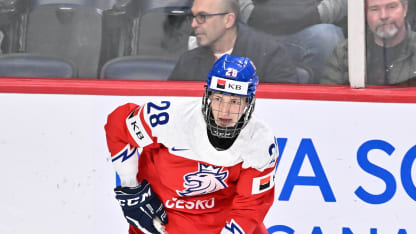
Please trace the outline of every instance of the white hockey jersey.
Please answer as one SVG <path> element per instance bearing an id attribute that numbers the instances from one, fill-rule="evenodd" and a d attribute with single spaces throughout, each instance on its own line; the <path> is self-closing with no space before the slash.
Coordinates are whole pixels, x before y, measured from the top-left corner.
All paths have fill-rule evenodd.
<path id="1" fill-rule="evenodd" d="M 201 110 L 201 101 L 191 100 L 168 100 L 149 102 L 142 106 L 130 103 L 120 106 L 108 116 L 107 123 L 105 127 L 108 147 L 111 153 L 113 163 L 123 186 L 134 186 L 144 178 L 148 180 L 152 187 L 165 206 L 169 221 L 165 228 L 169 234 L 200 233 L 219 233 L 226 231 L 230 233 L 252 233 L 262 222 L 274 199 L 274 170 L 277 160 L 277 147 L 274 136 L 269 128 L 254 115 L 228 150 L 219 151 L 212 146 L 208 138 L 206 125 Z"/>

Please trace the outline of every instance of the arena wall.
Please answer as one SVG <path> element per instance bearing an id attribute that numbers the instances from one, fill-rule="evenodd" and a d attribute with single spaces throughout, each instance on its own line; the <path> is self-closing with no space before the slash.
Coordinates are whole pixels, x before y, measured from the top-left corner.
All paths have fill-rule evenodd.
<path id="1" fill-rule="evenodd" d="M 385 87 L 381 88 L 355 89 L 343 86 L 260 84 L 256 108 L 256 113 L 274 128 L 280 158 L 276 171 L 275 203 L 265 219 L 265 223 L 270 233 L 290 233 L 362 234 L 391 233 L 406 234 L 416 233 L 414 218 L 416 203 L 416 124 L 416 88 Z M 2 78 L 0 82 L 0 143 L 2 190 L 0 194 L 0 233 L 15 234 L 27 233 L 98 234 L 127 233 L 127 226 L 112 192 L 115 182 L 114 173 L 105 141 L 104 125 L 108 114 L 116 107 L 127 102 L 141 103 L 147 100 L 169 98 L 199 98 L 202 94 L 203 82 L 133 81 L 20 79 Z"/>

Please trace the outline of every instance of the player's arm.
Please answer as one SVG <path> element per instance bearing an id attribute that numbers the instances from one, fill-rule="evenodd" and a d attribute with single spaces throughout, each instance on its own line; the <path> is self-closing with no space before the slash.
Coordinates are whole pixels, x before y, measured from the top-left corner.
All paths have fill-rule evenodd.
<path id="1" fill-rule="evenodd" d="M 140 110 L 140 106 L 130 103 L 128 103 L 117 108 L 108 116 L 106 125 L 105 126 L 107 145 L 110 152 L 113 165 L 121 180 L 121 186 L 128 186 L 133 187 L 138 185 L 138 182 L 136 178 L 138 171 L 138 148 L 139 146 L 131 136 L 125 120 L 136 111 Z"/>
<path id="2" fill-rule="evenodd" d="M 139 183 L 136 178 L 138 171 L 138 148 L 142 148 L 153 143 L 151 136 L 151 130 L 147 125 L 143 113 L 143 107 L 130 103 L 119 107 L 109 115 L 105 126 L 107 142 L 108 147 L 111 154 L 111 160 L 121 180 L 121 186 L 114 189 L 118 201 L 123 211 L 123 213 L 128 223 L 138 228 L 144 233 L 163 233 L 163 227 L 161 223 L 165 224 L 168 222 L 166 213 L 162 203 L 152 189 L 151 185 L 144 180 Z"/>
<path id="3" fill-rule="evenodd" d="M 221 233 L 222 234 L 231 234 L 252 233 L 259 225 L 263 225 L 263 221 L 265 216 L 272 205 L 274 200 L 274 175 L 275 169 L 274 168 L 269 168 L 261 172 L 253 168 L 249 168 L 242 171 L 237 185 L 236 194 L 233 200 L 231 213 Z"/>
<path id="4" fill-rule="evenodd" d="M 274 140 L 258 142 L 258 153 L 249 157 L 245 158 L 240 176 L 237 183 L 236 192 L 232 204 L 230 217 L 227 217 L 227 222 L 222 230 L 221 234 L 242 233 L 267 233 L 263 223 L 264 218 L 272 205 L 274 200 L 274 188 L 275 170 L 278 160 L 278 151 L 274 136 L 271 134 L 267 136 L 262 135 L 262 139 L 272 139 Z"/>

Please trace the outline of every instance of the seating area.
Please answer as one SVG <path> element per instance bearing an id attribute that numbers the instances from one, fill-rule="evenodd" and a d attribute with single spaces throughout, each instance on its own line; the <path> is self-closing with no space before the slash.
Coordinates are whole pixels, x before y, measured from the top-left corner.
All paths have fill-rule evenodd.
<path id="1" fill-rule="evenodd" d="M 143 56 L 125 56 L 116 58 L 109 61 L 104 65 L 102 69 L 100 78 L 107 79 L 114 79 L 137 80 L 143 79 L 150 80 L 167 80 L 169 76 L 175 65 L 175 61 L 158 58 L 154 58 Z"/>
<path id="2" fill-rule="evenodd" d="M 193 0 L 6 0 L 0 2 L 0 45 L 1 65 L 5 66 L 13 61 L 14 65 L 6 69 L 2 69 L 1 76 L 10 77 L 45 77 L 119 79 L 138 80 L 142 79 L 151 80 L 166 80 L 173 69 L 177 60 L 189 47 L 189 37 L 192 33 L 190 10 Z M 297 71 L 301 83 L 309 83 L 311 73 L 306 68 L 298 67 Z M 57 72 L 61 66 L 62 73 Z M 50 66 L 51 72 L 46 70 Z"/>
<path id="3" fill-rule="evenodd" d="M 188 37 L 191 32 L 190 21 L 188 16 L 191 0 L 6 0 L 0 2 L 0 65 L 4 67 L 8 64 L 15 63 L 11 67 L 2 70 L 0 75 L 7 77 L 25 76 L 30 77 L 60 77 L 118 79 L 166 79 L 179 56 L 187 49 Z M 62 69 L 62 75 L 55 71 L 60 65 Z M 44 70 L 51 65 L 50 73 Z"/>
<path id="4" fill-rule="evenodd" d="M 96 78 L 97 76 L 101 44 L 102 26 L 102 15 L 99 9 L 86 7 L 76 4 L 46 4 L 33 6 L 28 17 L 25 52 L 28 53 L 42 54 L 57 57 L 71 61 L 75 65 L 78 70 L 78 76 L 84 78 Z"/>
<path id="5" fill-rule="evenodd" d="M 0 76 L 5 77 L 32 77 L 63 78 L 73 78 L 78 76 L 75 67 L 72 63 L 61 58 L 53 57 L 31 53 L 32 54 L 24 53 L 10 53 L 12 54 L 0 55 Z"/>

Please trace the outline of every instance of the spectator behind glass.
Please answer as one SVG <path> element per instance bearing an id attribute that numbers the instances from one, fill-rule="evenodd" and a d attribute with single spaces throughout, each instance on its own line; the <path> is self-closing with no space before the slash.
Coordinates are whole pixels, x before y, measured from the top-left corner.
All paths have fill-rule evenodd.
<path id="1" fill-rule="evenodd" d="M 235 56 L 250 57 L 252 61 L 256 64 L 259 78 L 261 82 L 298 83 L 298 76 L 296 75 L 295 68 L 290 59 L 284 47 L 270 36 L 264 33 L 259 33 L 245 25 L 237 24 L 239 16 L 239 7 L 238 0 L 195 0 L 192 7 L 192 13 L 194 17 L 192 20 L 192 26 L 198 43 L 198 47 L 184 53 L 178 60 L 169 80 L 194 80 L 201 81 L 206 79 L 206 77 L 215 60 L 225 54 L 230 54 Z"/>
<path id="2" fill-rule="evenodd" d="M 416 31 L 416 0 L 408 0 L 408 6 L 407 19 L 410 24 L 412 31 Z"/>
<path id="3" fill-rule="evenodd" d="M 319 83 L 323 68 L 333 50 L 338 44 L 344 40 L 344 36 L 343 29 L 335 24 L 339 24 L 346 23 L 347 9 L 347 0 L 244 0 L 240 0 L 240 8 L 242 21 L 259 30 L 275 35 L 280 40 L 288 46 L 288 53 L 293 57 L 295 61 L 313 70 L 313 78 L 310 83 Z"/>
<path id="4" fill-rule="evenodd" d="M 367 65 L 367 76 L 366 84 L 371 85 L 416 85 L 416 81 L 414 78 L 416 75 L 416 33 L 410 30 L 410 26 L 406 23 L 405 19 L 408 7 L 407 0 L 366 0 L 368 33 L 367 34 L 367 55 L 366 59 Z M 347 39 L 335 49 L 326 66 L 322 83 L 329 84 L 349 84 L 348 74 Z"/>

